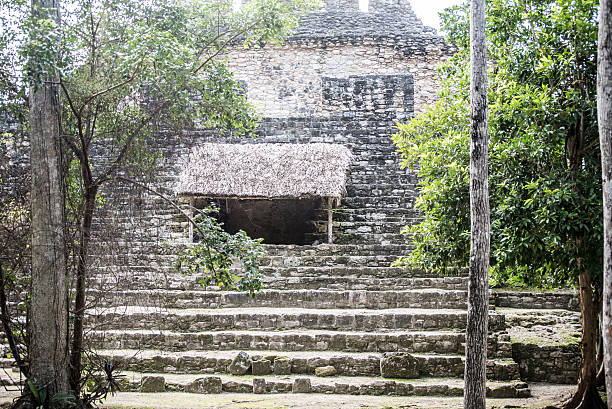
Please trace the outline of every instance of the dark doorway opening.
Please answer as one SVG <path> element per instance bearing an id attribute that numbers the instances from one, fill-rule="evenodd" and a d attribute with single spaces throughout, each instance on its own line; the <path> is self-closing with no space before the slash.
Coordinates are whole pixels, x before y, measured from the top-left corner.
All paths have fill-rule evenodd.
<path id="1" fill-rule="evenodd" d="M 244 230 L 251 238 L 263 238 L 265 244 L 295 244 L 300 245 L 311 244 L 317 239 L 317 231 L 314 219 L 317 210 L 321 208 L 321 199 L 281 199 L 275 200 L 253 199 L 217 199 L 213 201 L 219 209 L 219 219 L 223 224 L 226 231 L 233 234 L 240 230 Z"/>

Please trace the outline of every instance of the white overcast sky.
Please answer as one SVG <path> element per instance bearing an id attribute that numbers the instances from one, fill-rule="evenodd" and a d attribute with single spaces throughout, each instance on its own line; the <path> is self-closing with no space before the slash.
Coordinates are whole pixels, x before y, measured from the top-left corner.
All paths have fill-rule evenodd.
<path id="1" fill-rule="evenodd" d="M 436 28 L 439 32 L 439 24 L 438 13 L 446 8 L 456 4 L 459 4 L 463 2 L 462 0 L 411 0 L 412 7 L 417 16 L 422 20 L 423 24 Z"/>

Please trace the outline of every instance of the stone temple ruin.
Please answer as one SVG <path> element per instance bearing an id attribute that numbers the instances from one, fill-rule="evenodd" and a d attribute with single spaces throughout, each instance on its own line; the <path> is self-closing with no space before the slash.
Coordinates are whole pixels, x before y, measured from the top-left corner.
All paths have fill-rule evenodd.
<path id="1" fill-rule="evenodd" d="M 257 106 L 262 117 L 256 139 L 224 137 L 205 129 L 160 132 L 153 143 L 164 153 L 158 168 L 159 189 L 198 207 L 213 201 L 219 205 L 228 231 L 243 229 L 255 237 L 264 237 L 268 254 L 263 268 L 266 290 L 258 296 L 200 288 L 197 277 L 181 275 L 172 268 L 177 252 L 194 238 L 184 217 L 158 197 L 116 185 L 111 193 L 121 225 L 136 224 L 137 229 L 123 239 L 118 228 L 119 256 L 110 256 L 102 242 L 91 262 L 98 273 L 90 279 L 92 311 L 88 336 L 92 346 L 130 371 L 130 388 L 153 391 L 234 392 L 275 393 L 296 391 L 344 394 L 397 395 L 462 395 L 467 285 L 465 275 L 443 277 L 389 267 L 393 261 L 411 251 L 410 242 L 399 231 L 420 218 L 413 206 L 417 192 L 417 175 L 399 167 L 399 159 L 391 140 L 395 124 L 425 110 L 436 96 L 435 69 L 454 49 L 416 17 L 407 0 L 370 0 L 368 12 L 360 11 L 358 0 L 327 0 L 324 8 L 305 17 L 293 36 L 284 45 L 232 49 L 227 55 L 236 77 L 244 82 L 247 98 Z M 501 292 L 491 294 L 488 376 L 490 397 L 525 397 L 531 393 L 526 382 L 573 383 L 577 378 L 579 347 L 574 343 L 521 341 L 520 335 L 539 325 L 578 325 L 578 305 L 574 294 L 538 294 Z"/>

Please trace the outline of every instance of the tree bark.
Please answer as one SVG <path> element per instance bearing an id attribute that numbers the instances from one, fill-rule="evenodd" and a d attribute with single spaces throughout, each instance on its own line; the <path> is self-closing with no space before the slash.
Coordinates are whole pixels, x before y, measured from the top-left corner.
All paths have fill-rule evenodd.
<path id="1" fill-rule="evenodd" d="M 597 365 L 596 360 L 596 353 L 598 318 L 597 320 L 598 313 L 595 307 L 596 303 L 593 298 L 593 289 L 589 272 L 582 272 L 579 277 L 579 289 L 581 305 L 582 326 L 581 357 L 582 360 L 578 385 L 577 390 L 572 397 L 563 406 L 564 409 L 605 409 L 605 405 L 600 397 L 596 388 Z"/>
<path id="2" fill-rule="evenodd" d="M 75 306 L 72 343 L 71 347 L 70 368 L 70 380 L 73 391 L 78 394 L 81 388 L 81 369 L 82 367 L 81 358 L 83 350 L 83 336 L 84 338 L 83 323 L 84 313 L 86 305 L 86 285 L 87 257 L 89 249 L 89 244 L 91 236 L 91 228 L 98 188 L 92 185 L 92 180 L 86 180 L 83 213 L 80 228 L 78 251 L 77 270 L 75 296 Z"/>
<path id="3" fill-rule="evenodd" d="M 68 351 L 67 340 L 68 314 L 67 303 L 64 188 L 60 134 L 60 96 L 57 75 L 48 75 L 42 82 L 30 90 L 30 150 L 32 185 L 31 195 L 32 225 L 32 275 L 30 337 L 29 353 L 30 357 L 30 379 L 40 388 L 46 388 L 49 398 L 58 393 L 65 393 L 69 392 L 68 377 Z M 59 24 L 59 3 L 55 0 L 32 0 L 32 13 L 36 16 L 52 18 Z"/>
<path id="4" fill-rule="evenodd" d="M 602 166 L 604 222 L 604 254 L 603 321 L 602 335 L 604 347 L 604 363 L 606 379 L 607 402 L 612 403 L 612 0 L 600 0 L 597 89 L 598 120 Z"/>
<path id="5" fill-rule="evenodd" d="M 487 100 L 486 47 L 485 22 L 485 0 L 472 0 L 471 5 L 470 29 L 471 41 L 471 131 L 470 154 L 470 194 L 471 238 L 468 295 L 468 307 L 466 337 L 466 359 L 464 379 L 464 408 L 469 409 L 486 409 L 486 370 L 488 319 L 488 285 L 490 246 L 490 218 L 488 176 L 488 123 Z"/>

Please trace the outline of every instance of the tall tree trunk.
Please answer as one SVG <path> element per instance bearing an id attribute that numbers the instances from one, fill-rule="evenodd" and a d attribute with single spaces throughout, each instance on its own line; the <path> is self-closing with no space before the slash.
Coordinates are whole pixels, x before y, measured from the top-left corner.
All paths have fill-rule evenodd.
<path id="1" fill-rule="evenodd" d="M 30 136 L 32 187 L 31 195 L 32 225 L 32 276 L 30 338 L 29 354 L 30 358 L 30 378 L 40 388 L 46 388 L 49 398 L 57 393 L 65 393 L 69 391 L 67 331 L 68 321 L 66 271 L 64 194 L 60 132 L 60 96 L 57 76 L 49 75 L 42 82 L 30 90 Z M 55 0 L 32 0 L 32 13 L 43 18 L 52 18 L 59 24 L 59 3 Z"/>
<path id="2" fill-rule="evenodd" d="M 484 409 L 486 405 L 486 373 L 488 314 L 488 285 L 490 246 L 490 218 L 488 176 L 488 127 L 485 16 L 485 0 L 472 0 L 470 21 L 471 49 L 471 131 L 470 154 L 470 192 L 471 238 L 468 295 L 468 307 L 466 337 L 466 353 L 464 399 L 464 408 L 469 409 Z"/>
<path id="3" fill-rule="evenodd" d="M 604 348 L 604 363 L 606 379 L 606 388 L 609 405 L 612 401 L 612 0 L 600 0 L 597 90 L 598 120 L 602 163 L 604 221 L 604 254 L 603 323 L 602 333 Z"/>
<path id="4" fill-rule="evenodd" d="M 83 350 L 83 321 L 86 302 L 86 285 L 87 257 L 91 235 L 91 228 L 95 206 L 95 201 L 97 194 L 97 186 L 93 186 L 91 179 L 85 179 L 85 198 L 81 223 L 80 228 L 80 238 L 78 247 L 77 278 L 75 294 L 75 307 L 72 344 L 70 362 L 70 378 L 72 389 L 79 394 L 81 387 L 81 358 Z"/>
<path id="5" fill-rule="evenodd" d="M 596 354 L 596 345 L 598 341 L 598 312 L 596 308 L 596 303 L 593 297 L 593 289 L 590 274 L 587 270 L 579 275 L 579 289 L 581 306 L 582 328 L 581 353 L 581 366 L 578 386 L 576 391 L 572 397 L 563 406 L 564 409 L 605 409 L 605 405 L 600 397 L 596 388 L 597 365 Z"/>

